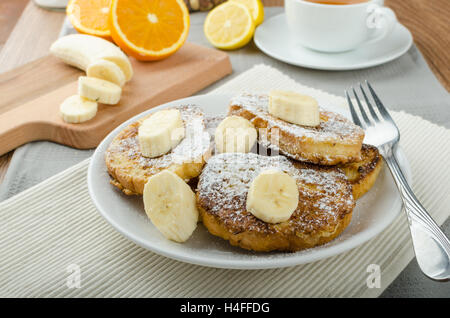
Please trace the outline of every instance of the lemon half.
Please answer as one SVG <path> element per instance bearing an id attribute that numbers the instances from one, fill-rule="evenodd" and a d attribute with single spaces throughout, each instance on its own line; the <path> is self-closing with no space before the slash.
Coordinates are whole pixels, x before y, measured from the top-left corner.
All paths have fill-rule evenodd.
<path id="1" fill-rule="evenodd" d="M 243 4 L 233 1 L 228 1 L 216 7 L 207 15 L 204 25 L 204 33 L 209 42 L 215 47 L 228 50 L 240 48 L 247 44 L 252 39 L 255 28 L 255 23 L 252 15 L 249 9 Z"/>
<path id="2" fill-rule="evenodd" d="M 246 6 L 250 11 L 254 20 L 256 26 L 260 25 L 264 20 L 264 8 L 262 3 L 261 0 L 231 0 L 231 1 L 240 3 Z"/>

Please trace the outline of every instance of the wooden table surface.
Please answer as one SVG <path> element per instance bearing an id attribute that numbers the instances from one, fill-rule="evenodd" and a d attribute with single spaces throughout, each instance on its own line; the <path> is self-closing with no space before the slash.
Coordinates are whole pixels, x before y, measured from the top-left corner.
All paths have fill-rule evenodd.
<path id="1" fill-rule="evenodd" d="M 30 0 L 0 0 L 0 72 L 6 71 L 38 58 L 46 54 L 50 45 L 58 37 L 65 13 L 48 11 L 38 8 Z M 450 0 L 410 0 L 406 1 L 394 0 L 386 0 L 385 5 L 390 7 L 395 11 L 400 22 L 412 32 L 415 43 L 426 59 L 431 69 L 446 89 L 450 92 L 450 24 L 448 20 L 450 13 Z M 0 157 L 0 184 L 7 170 L 13 151 Z M 284 0 L 262 0 L 265 6 L 283 6 Z"/>

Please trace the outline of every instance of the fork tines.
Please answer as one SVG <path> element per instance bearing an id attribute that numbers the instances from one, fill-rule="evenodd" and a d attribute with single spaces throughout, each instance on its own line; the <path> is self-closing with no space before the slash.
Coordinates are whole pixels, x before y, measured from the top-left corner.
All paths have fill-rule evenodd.
<path id="1" fill-rule="evenodd" d="M 371 118 L 369 118 L 368 114 L 359 97 L 355 89 L 351 86 L 351 90 L 358 105 L 359 111 L 361 113 L 362 121 L 359 117 L 351 100 L 348 90 L 345 91 L 351 114 L 354 123 L 364 128 L 370 127 L 377 123 L 381 121 L 380 115 L 386 120 L 393 121 L 387 110 L 381 102 L 369 82 L 365 81 L 368 88 L 371 94 L 373 100 L 379 113 L 378 115 L 375 109 L 370 101 L 362 84 L 359 82 L 359 87 L 362 94 Z"/>

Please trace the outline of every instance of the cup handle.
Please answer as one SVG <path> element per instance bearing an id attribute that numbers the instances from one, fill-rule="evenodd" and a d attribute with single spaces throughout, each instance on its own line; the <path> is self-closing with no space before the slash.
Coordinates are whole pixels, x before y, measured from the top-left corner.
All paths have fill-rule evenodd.
<path id="1" fill-rule="evenodd" d="M 378 41 L 387 36 L 393 31 L 397 23 L 397 19 L 394 11 L 389 8 L 380 6 L 376 4 L 372 4 L 367 8 L 368 16 L 366 22 L 367 27 L 370 29 L 369 38 L 365 43 L 372 43 Z"/>

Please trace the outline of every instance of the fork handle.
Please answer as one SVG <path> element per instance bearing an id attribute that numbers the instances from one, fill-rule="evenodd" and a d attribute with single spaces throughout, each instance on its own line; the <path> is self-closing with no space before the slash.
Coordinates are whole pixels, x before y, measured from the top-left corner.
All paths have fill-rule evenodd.
<path id="1" fill-rule="evenodd" d="M 390 170 L 400 192 L 409 224 L 414 250 L 418 264 L 424 274 L 430 278 L 439 281 L 445 281 L 450 280 L 450 241 L 415 196 L 406 179 L 399 165 L 394 152 L 384 158 Z"/>

